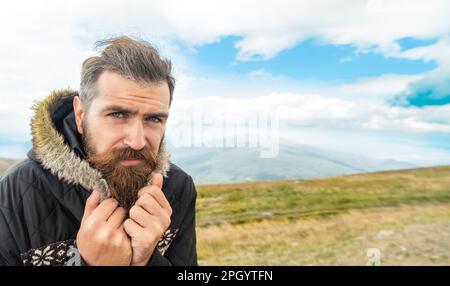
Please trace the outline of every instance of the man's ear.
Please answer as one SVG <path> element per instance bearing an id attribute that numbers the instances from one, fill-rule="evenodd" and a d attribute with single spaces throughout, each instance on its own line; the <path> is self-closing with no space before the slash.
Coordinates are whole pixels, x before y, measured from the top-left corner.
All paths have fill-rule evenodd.
<path id="1" fill-rule="evenodd" d="M 75 96 L 73 102 L 73 106 L 74 110 L 75 118 L 76 123 L 78 132 L 81 134 L 83 134 L 82 122 L 85 115 L 85 113 L 83 105 L 79 97 L 80 96 Z"/>

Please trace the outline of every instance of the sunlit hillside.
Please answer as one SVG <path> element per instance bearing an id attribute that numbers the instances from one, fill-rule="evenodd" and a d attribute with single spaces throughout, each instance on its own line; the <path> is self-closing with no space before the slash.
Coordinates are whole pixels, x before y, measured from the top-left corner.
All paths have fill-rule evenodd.
<path id="1" fill-rule="evenodd" d="M 206 185 L 198 187 L 197 221 L 199 262 L 204 265 L 365 265 L 370 261 L 366 251 L 375 247 L 381 252 L 381 265 L 450 265 L 450 178 L 450 166 L 402 171 L 386 172 L 311 180 L 278 181 L 223 185 Z"/>

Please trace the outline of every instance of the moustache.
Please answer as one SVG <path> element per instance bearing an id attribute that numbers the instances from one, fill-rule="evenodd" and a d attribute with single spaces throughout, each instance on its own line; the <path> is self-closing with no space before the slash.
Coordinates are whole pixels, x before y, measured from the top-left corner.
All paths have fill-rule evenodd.
<path id="1" fill-rule="evenodd" d="M 110 151 L 103 154 L 89 154 L 88 158 L 90 162 L 96 164 L 101 163 L 102 166 L 110 165 L 111 167 L 117 165 L 120 161 L 129 160 L 141 160 L 145 164 L 155 165 L 157 159 L 157 155 L 153 153 L 149 147 L 145 147 L 140 150 L 136 150 L 129 147 L 123 149 L 114 149 Z"/>

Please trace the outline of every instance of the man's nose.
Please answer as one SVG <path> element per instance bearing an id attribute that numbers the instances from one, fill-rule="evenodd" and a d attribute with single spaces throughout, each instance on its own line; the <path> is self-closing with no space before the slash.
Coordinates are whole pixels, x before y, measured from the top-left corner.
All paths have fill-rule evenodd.
<path id="1" fill-rule="evenodd" d="M 136 123 L 131 126 L 128 127 L 126 131 L 127 135 L 123 143 L 127 145 L 131 148 L 136 150 L 140 150 L 145 147 L 146 143 L 144 128 L 141 123 Z"/>

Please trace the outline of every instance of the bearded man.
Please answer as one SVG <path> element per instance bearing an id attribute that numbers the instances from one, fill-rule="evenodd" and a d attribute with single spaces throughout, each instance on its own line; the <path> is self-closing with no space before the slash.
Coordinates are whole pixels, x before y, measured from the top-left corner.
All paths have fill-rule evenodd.
<path id="1" fill-rule="evenodd" d="M 99 47 L 103 47 L 101 54 L 85 60 L 82 66 L 80 89 L 76 91 L 68 89 L 55 91 L 45 99 L 34 106 L 35 114 L 31 121 L 32 147 L 25 160 L 13 166 L 5 173 L 0 182 L 0 265 L 197 265 L 195 222 L 196 191 L 192 178 L 170 161 L 165 146 L 164 135 L 174 91 L 175 82 L 170 61 L 162 59 L 156 49 L 146 42 L 124 37 L 120 37 L 100 42 Z"/>

